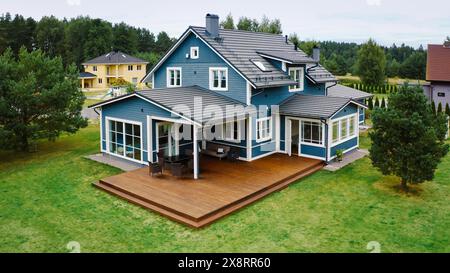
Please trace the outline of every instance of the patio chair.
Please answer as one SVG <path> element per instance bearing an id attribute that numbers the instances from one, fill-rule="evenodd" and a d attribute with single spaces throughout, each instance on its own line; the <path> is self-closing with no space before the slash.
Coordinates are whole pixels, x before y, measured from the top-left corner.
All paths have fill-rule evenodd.
<path id="1" fill-rule="evenodd" d="M 188 172 L 188 168 L 184 165 L 181 163 L 172 163 L 171 166 L 171 172 L 173 176 L 178 177 L 182 177 Z"/>
<path id="2" fill-rule="evenodd" d="M 193 150 L 191 149 L 185 149 L 184 152 L 185 155 L 192 157 L 193 155 Z"/>
<path id="3" fill-rule="evenodd" d="M 149 172 L 150 176 L 152 176 L 156 174 L 162 174 L 162 168 L 160 164 L 158 163 L 153 163 L 149 162 Z"/>
<path id="4" fill-rule="evenodd" d="M 231 161 L 236 161 L 238 160 L 240 151 L 239 148 L 235 147 L 230 147 L 230 151 L 227 154 L 227 159 Z"/>
<path id="5" fill-rule="evenodd" d="M 163 170 L 166 168 L 165 160 L 163 155 L 160 153 L 158 153 L 157 156 L 159 165 L 160 165 Z"/>

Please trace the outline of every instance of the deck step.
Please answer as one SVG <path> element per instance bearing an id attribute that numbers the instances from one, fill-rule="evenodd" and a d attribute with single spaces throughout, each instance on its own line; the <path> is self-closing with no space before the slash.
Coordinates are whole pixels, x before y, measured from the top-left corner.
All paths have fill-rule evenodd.
<path id="1" fill-rule="evenodd" d="M 92 185 L 117 196 L 134 204 L 139 205 L 145 208 L 156 212 L 173 220 L 192 227 L 197 228 L 203 227 L 258 200 L 274 192 L 285 188 L 292 183 L 317 171 L 323 168 L 323 162 L 320 162 L 299 172 L 289 176 L 271 185 L 224 206 L 201 217 L 197 218 L 188 215 L 147 199 L 107 182 L 100 180 Z"/>
<path id="2" fill-rule="evenodd" d="M 100 179 L 99 184 L 111 188 L 115 190 L 123 193 L 129 196 L 131 196 L 135 199 L 137 199 L 143 202 L 149 203 L 151 206 L 160 207 L 162 210 L 171 212 L 171 213 L 179 215 L 181 217 L 189 219 L 192 221 L 198 221 L 198 218 L 193 217 L 189 215 L 158 203 L 139 195 L 120 187 L 106 181 L 101 180 Z"/>
<path id="3" fill-rule="evenodd" d="M 98 182 L 93 183 L 94 186 L 105 191 L 121 198 L 129 202 L 140 206 L 155 212 L 161 215 L 183 224 L 187 224 L 187 225 L 195 228 L 199 228 L 201 226 L 197 222 L 189 218 L 181 216 L 180 213 L 175 213 L 170 210 L 166 210 L 161 206 L 154 205 L 149 202 L 146 202 L 142 200 L 124 192 L 115 189 L 109 185 Z"/>

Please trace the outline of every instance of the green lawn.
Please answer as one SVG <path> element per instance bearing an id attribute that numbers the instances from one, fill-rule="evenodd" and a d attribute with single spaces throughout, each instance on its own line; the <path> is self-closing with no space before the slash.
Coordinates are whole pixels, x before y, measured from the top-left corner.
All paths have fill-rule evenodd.
<path id="1" fill-rule="evenodd" d="M 416 187 L 409 195 L 400 194 L 396 187 L 398 180 L 392 177 L 384 177 L 371 167 L 369 159 L 365 158 L 335 173 L 321 171 L 303 180 L 201 230 L 194 230 L 178 224 L 107 194 L 91 186 L 91 182 L 105 176 L 116 174 L 119 170 L 84 159 L 83 155 L 94 153 L 98 150 L 98 128 L 92 125 L 75 135 L 63 137 L 55 143 L 40 142 L 38 153 L 24 154 L 0 152 L 0 252 L 67 252 L 66 245 L 70 240 L 80 242 L 82 252 L 206 252 L 367 252 L 366 246 L 369 241 L 379 241 L 382 252 L 450 252 L 450 156 L 447 156 L 437 172 L 435 180 Z M 366 148 L 371 144 L 366 138 L 360 142 Z"/>

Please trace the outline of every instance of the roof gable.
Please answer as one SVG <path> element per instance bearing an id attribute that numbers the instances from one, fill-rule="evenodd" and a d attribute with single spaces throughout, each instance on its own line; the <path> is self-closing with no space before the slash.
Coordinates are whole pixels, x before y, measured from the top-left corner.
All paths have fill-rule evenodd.
<path id="1" fill-rule="evenodd" d="M 204 117 L 202 107 L 195 107 L 195 98 L 201 98 L 203 107 L 211 106 L 217 106 L 224 107 L 227 105 L 239 105 L 246 106 L 243 103 L 220 94 L 198 86 L 188 86 L 190 87 L 166 88 L 160 88 L 148 90 L 144 90 L 121 96 L 102 102 L 89 106 L 91 108 L 95 108 L 99 107 L 132 97 L 138 97 L 147 101 L 169 112 L 186 120 L 199 124 L 199 125 L 215 117 Z M 192 116 L 178 112 L 180 106 L 187 106 L 192 112 Z"/>
<path id="2" fill-rule="evenodd" d="M 275 55 L 279 57 L 284 54 L 283 58 L 290 58 L 297 64 L 303 63 L 310 64 L 311 72 L 311 79 L 315 82 L 319 83 L 329 81 L 336 81 L 335 77 L 321 66 L 315 64 L 313 60 L 300 50 L 296 50 L 293 44 L 286 42 L 286 38 L 280 35 L 265 33 L 234 30 L 219 29 L 219 38 L 213 38 L 207 33 L 204 27 L 189 27 L 172 48 L 166 54 L 152 69 L 142 81 L 148 81 L 150 76 L 155 72 L 184 41 L 190 33 L 193 33 L 215 53 L 220 57 L 255 88 L 261 88 L 290 85 L 294 83 L 285 72 L 275 66 L 263 53 Z M 255 63 L 259 62 L 267 69 L 261 70 Z"/>
<path id="3" fill-rule="evenodd" d="M 354 104 L 361 107 L 366 108 L 366 106 L 353 100 L 349 98 L 337 97 L 324 96 L 310 95 L 303 95 L 297 94 L 288 98 L 288 99 L 281 103 L 280 108 L 280 113 L 285 115 L 289 115 L 302 117 L 319 118 L 325 119 L 333 117 L 337 113 L 346 106 L 350 104 Z"/>
<path id="4" fill-rule="evenodd" d="M 144 60 L 138 58 L 119 51 L 115 52 L 116 51 L 111 51 L 113 52 L 110 52 L 95 58 L 87 61 L 83 63 L 83 65 L 90 64 L 122 64 L 139 63 L 143 63 L 147 64 L 148 62 Z"/>
<path id="5" fill-rule="evenodd" d="M 427 66 L 426 79 L 429 81 L 441 81 L 450 82 L 450 47 L 446 47 L 443 45 L 433 45 L 429 44 L 428 47 L 427 62 Z"/>

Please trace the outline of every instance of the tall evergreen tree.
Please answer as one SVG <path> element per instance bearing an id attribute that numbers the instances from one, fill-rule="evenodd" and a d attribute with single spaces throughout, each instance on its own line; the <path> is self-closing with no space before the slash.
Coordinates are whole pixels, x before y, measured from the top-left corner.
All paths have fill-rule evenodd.
<path id="1" fill-rule="evenodd" d="M 156 48 L 157 53 L 164 53 L 173 45 L 174 41 L 175 40 L 172 40 L 166 32 L 162 31 L 157 35 Z"/>
<path id="2" fill-rule="evenodd" d="M 89 27 L 87 31 L 87 35 L 86 40 L 84 46 L 84 57 L 86 60 L 91 59 L 106 53 L 112 50 L 113 38 L 112 25 L 108 22 L 104 21 L 100 19 L 94 19 L 89 21 Z"/>
<path id="3" fill-rule="evenodd" d="M 445 112 L 449 117 L 450 115 L 450 107 L 448 103 L 446 103 Z"/>
<path id="4" fill-rule="evenodd" d="M 64 56 L 64 23 L 59 20 L 53 16 L 49 17 L 44 17 L 37 23 L 36 30 L 36 43 L 37 47 L 44 51 L 49 57 Z"/>
<path id="5" fill-rule="evenodd" d="M 370 39 L 366 44 L 362 45 L 358 52 L 357 67 L 358 73 L 363 83 L 368 84 L 381 85 L 384 83 L 385 75 L 386 58 L 383 49 L 376 44 L 374 40 Z"/>
<path id="6" fill-rule="evenodd" d="M 375 98 L 374 108 L 379 108 L 380 106 L 380 102 L 378 97 Z"/>
<path id="7" fill-rule="evenodd" d="M 113 30 L 113 37 L 114 35 L 113 44 L 113 49 L 117 51 L 121 51 L 128 54 L 133 54 L 137 53 L 138 45 L 138 36 L 137 31 L 126 24 L 122 22 L 114 25 Z"/>
<path id="8" fill-rule="evenodd" d="M 442 113 L 443 111 L 443 107 L 441 102 L 438 103 L 437 111 L 438 113 Z"/>
<path id="9" fill-rule="evenodd" d="M 376 109 L 372 112 L 373 131 L 369 133 L 372 143 L 370 150 L 370 156 L 373 165 L 385 175 L 394 175 L 400 177 L 402 189 L 407 190 L 408 184 L 416 184 L 433 179 L 435 171 L 442 158 L 448 153 L 449 145 L 445 143 L 445 136 L 447 131 L 446 118 L 441 112 L 436 116 L 433 115 L 421 88 L 409 88 L 405 86 L 399 90 L 397 94 L 392 94 L 389 98 L 389 107 Z"/>
<path id="10" fill-rule="evenodd" d="M 384 96 L 381 101 L 380 109 L 381 108 L 386 108 L 386 102 Z"/>

